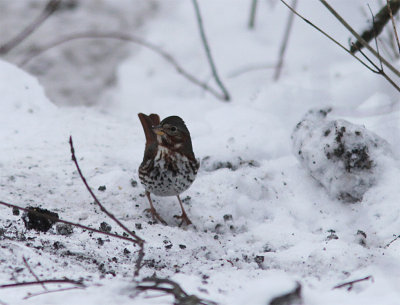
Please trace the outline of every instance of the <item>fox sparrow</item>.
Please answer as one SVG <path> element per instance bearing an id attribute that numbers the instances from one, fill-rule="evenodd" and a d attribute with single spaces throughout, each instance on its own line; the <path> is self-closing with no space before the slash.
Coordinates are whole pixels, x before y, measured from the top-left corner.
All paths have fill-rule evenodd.
<path id="1" fill-rule="evenodd" d="M 193 152 L 190 134 L 183 120 L 177 116 L 172 116 L 165 118 L 160 124 L 160 117 L 156 114 L 151 114 L 148 116 L 140 112 L 138 115 L 144 130 L 146 141 L 144 156 L 143 161 L 139 168 L 139 178 L 146 191 L 146 195 L 150 204 L 150 210 L 154 220 L 158 220 L 165 225 L 166 223 L 156 211 L 151 200 L 150 193 L 159 196 L 177 196 L 182 212 L 182 216 L 176 216 L 182 220 L 181 225 L 184 223 L 188 225 L 192 223 L 186 213 L 179 195 L 190 187 L 194 180 L 200 165 Z"/>

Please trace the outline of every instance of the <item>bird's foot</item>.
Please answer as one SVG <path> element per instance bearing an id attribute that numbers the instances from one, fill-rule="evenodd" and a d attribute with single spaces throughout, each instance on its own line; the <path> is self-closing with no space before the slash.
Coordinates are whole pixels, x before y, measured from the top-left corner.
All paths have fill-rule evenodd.
<path id="1" fill-rule="evenodd" d="M 167 225 L 167 222 L 157 213 L 155 209 L 149 208 L 144 211 L 147 212 L 151 214 L 154 222 L 157 222 L 158 221 L 164 225 Z"/>
<path id="2" fill-rule="evenodd" d="M 180 228 L 183 224 L 187 225 L 187 226 L 192 224 L 191 220 L 188 217 L 186 213 L 182 213 L 182 215 L 178 216 L 179 215 L 174 215 L 175 218 L 180 219 L 181 219 L 181 223 L 179 225 Z"/>

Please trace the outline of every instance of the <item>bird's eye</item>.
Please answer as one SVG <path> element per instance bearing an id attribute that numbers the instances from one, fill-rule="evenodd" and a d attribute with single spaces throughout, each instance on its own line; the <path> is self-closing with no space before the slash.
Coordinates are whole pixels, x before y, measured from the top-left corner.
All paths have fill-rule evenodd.
<path id="1" fill-rule="evenodd" d="M 178 129 L 174 126 L 173 126 L 169 129 L 173 132 L 176 132 L 177 130 Z"/>

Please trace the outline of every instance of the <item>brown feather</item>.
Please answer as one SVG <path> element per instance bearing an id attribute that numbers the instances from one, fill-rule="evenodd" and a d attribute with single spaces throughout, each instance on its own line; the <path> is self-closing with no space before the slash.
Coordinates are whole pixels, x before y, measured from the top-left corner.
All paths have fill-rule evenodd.
<path id="1" fill-rule="evenodd" d="M 142 125 L 145 134 L 146 140 L 146 147 L 151 144 L 153 144 L 157 143 L 157 137 L 155 133 L 153 131 L 152 127 L 157 125 L 160 123 L 160 119 L 158 115 L 156 114 L 151 114 L 148 116 L 142 113 L 139 113 L 138 116 Z"/>

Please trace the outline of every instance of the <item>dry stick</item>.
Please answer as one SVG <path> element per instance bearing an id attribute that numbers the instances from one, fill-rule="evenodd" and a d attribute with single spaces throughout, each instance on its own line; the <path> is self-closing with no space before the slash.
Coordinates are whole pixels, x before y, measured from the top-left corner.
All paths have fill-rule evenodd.
<path id="1" fill-rule="evenodd" d="M 366 48 L 387 67 L 396 75 L 400 78 L 400 71 L 398 70 L 392 65 L 384 58 L 377 53 L 349 24 L 324 0 L 320 0 L 320 1 L 334 16 L 343 26 L 345 26 L 348 31 Z"/>
<path id="2" fill-rule="evenodd" d="M 55 47 L 70 41 L 84 39 L 112 39 L 135 43 L 148 49 L 159 55 L 176 69 L 176 71 L 189 81 L 207 91 L 220 100 L 224 100 L 226 98 L 217 91 L 203 82 L 187 71 L 180 65 L 174 57 L 159 47 L 149 42 L 129 34 L 118 32 L 96 32 L 88 31 L 86 32 L 71 34 L 57 39 L 45 45 L 35 49 L 19 63 L 19 66 L 23 67 L 34 58 Z"/>
<path id="3" fill-rule="evenodd" d="M 399 239 L 400 239 L 400 235 L 397 236 L 387 244 L 383 247 L 386 248 L 387 248 L 393 243 Z"/>
<path id="4" fill-rule="evenodd" d="M 76 158 L 75 154 L 75 150 L 73 144 L 72 136 L 70 136 L 69 142 L 70 144 L 72 159 L 76 167 L 80 177 L 88 191 L 96 203 L 104 213 L 116 223 L 128 234 L 136 240 L 134 241 L 140 248 L 137 261 L 136 260 L 136 265 L 135 276 L 137 276 L 142 266 L 141 262 L 142 262 L 144 255 L 144 240 L 131 231 L 122 223 L 111 213 L 102 205 L 95 195 L 91 189 L 82 173 Z"/>
<path id="5" fill-rule="evenodd" d="M 383 61 L 379 60 L 380 66 L 379 68 L 375 63 L 373 63 L 370 59 L 369 57 L 365 55 L 363 51 L 360 48 L 359 51 L 364 57 L 367 61 L 369 61 L 372 66 L 374 66 L 377 72 L 376 73 L 381 75 L 394 87 L 400 92 L 400 87 L 385 73 L 382 62 Z M 377 37 L 375 34 L 375 39 L 374 39 L 377 52 L 380 57 L 379 45 L 378 44 Z M 373 23 L 375 24 L 375 18 L 369 5 L 368 5 L 370 12 L 372 16 Z"/>
<path id="6" fill-rule="evenodd" d="M 52 290 L 49 290 L 37 293 L 31 294 L 28 295 L 23 298 L 24 300 L 27 299 L 38 296 L 45 294 L 53 293 L 57 292 L 61 292 L 70 290 L 79 289 L 83 289 L 83 287 L 67 287 L 69 288 L 64 288 Z"/>
<path id="7" fill-rule="evenodd" d="M 203 305 L 218 305 L 215 302 L 207 300 L 201 299 L 194 295 L 190 295 L 183 290 L 179 284 L 169 279 L 152 277 L 143 279 L 141 283 L 139 283 L 136 287 L 137 290 L 144 291 L 150 290 L 161 291 L 174 296 L 175 300 L 175 304 L 180 304 Z"/>
<path id="8" fill-rule="evenodd" d="M 285 31 L 284 38 L 281 45 L 280 52 L 278 63 L 276 67 L 274 78 L 275 82 L 279 79 L 281 71 L 283 64 L 284 57 L 287 47 L 292 27 L 295 14 L 293 12 L 289 12 L 288 22 L 287 23 Z M 296 10 L 297 2 L 297 0 L 293 0 L 291 6 L 294 10 Z"/>
<path id="9" fill-rule="evenodd" d="M 358 61 L 364 66 L 371 71 L 375 73 L 377 73 L 378 72 L 374 70 L 359 58 L 352 53 L 344 46 L 324 31 L 320 28 L 307 19 L 301 15 L 283 0 L 280 0 L 283 4 L 297 16 L 300 18 L 305 22 L 315 29 L 329 39 L 345 51 Z"/>
<path id="10" fill-rule="evenodd" d="M 56 11 L 58 7 L 62 0 L 50 0 L 46 5 L 44 9 L 38 17 L 21 32 L 15 37 L 6 43 L 0 46 L 0 54 L 6 54 L 18 45 L 30 35 L 42 24 Z"/>
<path id="11" fill-rule="evenodd" d="M 383 29 L 390 19 L 390 14 L 385 4 L 380 10 L 373 19 L 372 26 L 366 30 L 360 35 L 367 43 L 379 35 L 383 30 Z M 356 52 L 362 48 L 363 48 L 363 44 L 358 40 L 357 40 L 350 50 L 352 52 Z M 400 0 L 390 0 L 390 5 L 396 13 L 400 6 Z"/>
<path id="12" fill-rule="evenodd" d="M 105 232 L 94 228 L 89 227 L 76 223 L 75 223 L 68 221 L 63 220 L 56 217 L 45 214 L 32 210 L 25 208 L 12 204 L 1 201 L 0 200 L 0 205 L 6 206 L 8 207 L 15 208 L 22 211 L 27 212 L 33 213 L 35 216 L 39 216 L 44 217 L 55 222 L 58 222 L 66 224 L 83 229 L 88 231 L 97 233 L 113 237 L 127 241 L 135 243 L 137 241 L 131 238 L 116 234 L 112 233 Z"/>
<path id="13" fill-rule="evenodd" d="M 25 265 L 31 274 L 32 275 L 33 275 L 37 282 L 38 281 L 39 283 L 40 279 L 39 278 L 34 272 L 28 263 L 25 257 L 23 255 L 23 261 Z M 44 290 L 48 291 L 48 290 L 44 283 L 41 284 Z"/>
<path id="14" fill-rule="evenodd" d="M 400 92 L 400 88 L 394 82 L 394 81 L 389 78 L 386 73 L 379 69 L 375 70 L 366 64 L 366 63 L 356 56 L 345 47 L 328 34 L 308 20 L 301 15 L 291 7 L 283 0 L 280 0 L 283 4 L 289 8 L 293 13 L 299 17 L 308 24 L 321 33 L 345 51 L 359 62 L 365 67 L 372 72 L 378 74 L 382 75 L 394 88 Z M 372 64 L 374 68 L 378 67 L 367 57 L 360 51 L 361 54 Z M 377 58 L 383 62 L 384 64 L 384 60 L 380 55 Z M 375 54 L 379 55 L 378 53 L 373 50 Z"/>
<path id="15" fill-rule="evenodd" d="M 388 9 L 392 24 L 394 33 L 394 35 L 396 39 L 397 44 L 399 53 L 400 55 L 400 44 L 399 37 L 397 31 L 397 30 L 394 19 L 393 14 L 390 3 L 390 0 L 387 0 L 387 9 Z M 399 0 L 398 2 L 400 2 Z"/>
<path id="16" fill-rule="evenodd" d="M 355 280 L 341 284 L 338 285 L 332 288 L 333 289 L 337 289 L 342 288 L 348 286 L 350 287 L 346 288 L 350 291 L 353 287 L 354 284 L 357 283 L 371 279 L 373 283 L 373 276 L 369 276 L 359 279 Z"/>
<path id="17" fill-rule="evenodd" d="M 192 0 L 193 5 L 195 10 L 196 16 L 197 21 L 201 37 L 208 61 L 212 71 L 213 76 L 217 84 L 222 91 L 223 93 L 223 100 L 228 101 L 230 100 L 230 96 L 228 92 L 222 83 L 218 75 L 211 53 L 210 49 L 205 33 L 201 15 L 199 6 L 197 0 Z"/>
<path id="18" fill-rule="evenodd" d="M 255 24 L 255 19 L 257 8 L 258 0 L 250 0 L 252 1 L 251 5 L 250 16 L 248 26 L 251 29 L 253 29 Z"/>
<path id="19" fill-rule="evenodd" d="M 45 284 L 55 284 L 66 283 L 78 285 L 84 287 L 86 286 L 80 281 L 73 280 L 69 279 L 52 279 L 50 280 L 33 281 L 29 282 L 22 282 L 10 284 L 0 285 L 0 289 L 7 288 L 12 288 L 24 286 L 40 285 Z"/>

